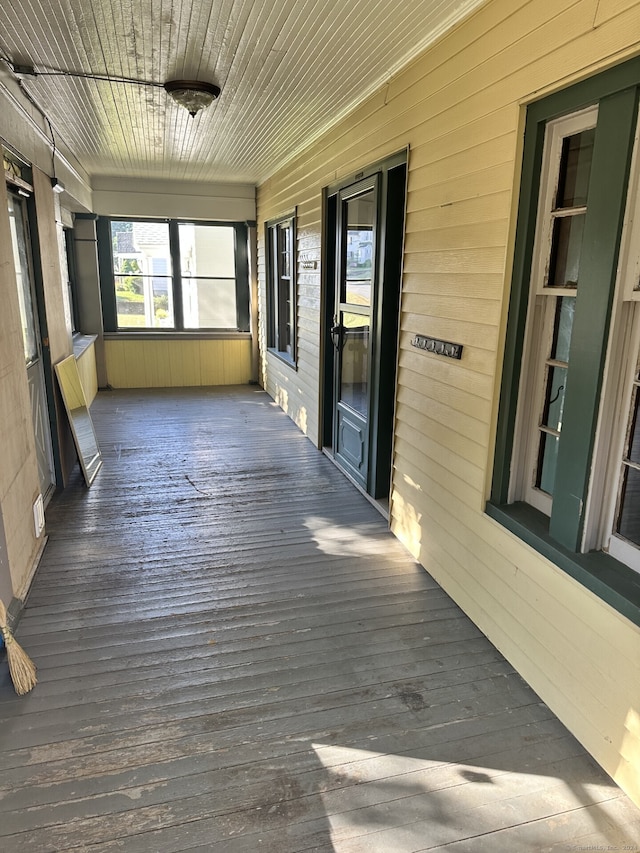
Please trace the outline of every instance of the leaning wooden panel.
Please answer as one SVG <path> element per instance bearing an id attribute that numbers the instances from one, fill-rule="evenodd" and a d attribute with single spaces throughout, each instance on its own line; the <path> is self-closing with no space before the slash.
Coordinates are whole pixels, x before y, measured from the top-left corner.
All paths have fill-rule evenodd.
<path id="1" fill-rule="evenodd" d="M 84 351 L 77 360 L 77 365 L 88 406 L 90 406 L 97 394 L 98 388 L 95 354 L 95 343 L 91 343 Z"/>

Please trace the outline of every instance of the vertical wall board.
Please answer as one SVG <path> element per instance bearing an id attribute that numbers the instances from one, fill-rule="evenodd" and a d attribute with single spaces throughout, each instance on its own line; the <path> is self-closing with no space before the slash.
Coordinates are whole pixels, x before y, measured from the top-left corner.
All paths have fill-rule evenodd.
<path id="1" fill-rule="evenodd" d="M 247 338 L 238 339 L 148 340 L 108 338 L 105 342 L 107 381 L 112 388 L 172 387 L 244 384 L 251 382 L 251 340 Z"/>
<path id="2" fill-rule="evenodd" d="M 66 282 L 62 281 L 60 248 L 53 191 L 49 176 L 34 167 L 33 180 L 37 225 L 37 234 L 32 235 L 32 240 L 37 238 L 39 265 L 42 285 L 50 365 L 44 360 L 45 373 L 51 370 L 50 381 L 53 392 L 57 438 L 54 442 L 59 454 L 59 468 L 65 484 L 68 479 L 77 459 L 74 443 L 65 410 L 53 372 L 53 366 L 73 352 L 72 338 L 65 313 L 66 293 Z"/>
<path id="3" fill-rule="evenodd" d="M 33 180 L 38 230 L 37 236 L 40 250 L 40 263 L 46 311 L 47 325 L 52 364 L 55 364 L 72 353 L 72 342 L 67 325 L 64 311 L 66 282 L 62 281 L 58 238 L 53 191 L 49 177 L 38 169 L 33 169 Z"/>
<path id="4" fill-rule="evenodd" d="M 21 590 L 32 574 L 41 542 L 35 535 L 32 507 L 40 491 L 23 344 L 6 194 L 4 187 L 0 196 L 0 317 L 0 432 L 2 436 L 2 456 L 0 464 L 0 519 L 4 532 L 6 557 L 0 566 L 3 591 L 11 588 L 14 594 Z"/>

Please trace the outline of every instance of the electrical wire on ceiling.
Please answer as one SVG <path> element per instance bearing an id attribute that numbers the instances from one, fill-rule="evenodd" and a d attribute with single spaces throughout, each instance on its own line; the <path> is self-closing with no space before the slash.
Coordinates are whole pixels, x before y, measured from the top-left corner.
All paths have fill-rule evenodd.
<path id="1" fill-rule="evenodd" d="M 45 67 L 39 70 L 30 64 L 21 64 L 10 60 L 8 56 L 0 54 L 0 61 L 7 64 L 20 83 L 26 78 L 49 77 L 62 77 L 75 78 L 162 88 L 180 105 L 187 109 L 192 118 L 203 108 L 210 105 L 220 94 L 220 87 L 212 83 L 198 80 L 172 80 L 162 83 L 115 75 L 92 73 Z M 27 91 L 21 85 L 22 91 Z"/>
<path id="2" fill-rule="evenodd" d="M 8 65 L 13 74 L 20 78 L 28 77 L 61 76 L 97 80 L 109 82 L 125 83 L 163 88 L 164 84 L 153 81 L 142 80 L 134 78 L 105 74 L 99 74 L 46 67 L 36 70 L 35 66 L 24 63 L 17 63 L 13 61 L 6 55 L 0 53 L 0 60 Z"/>
<path id="3" fill-rule="evenodd" d="M 45 111 L 23 84 L 23 81 L 15 70 L 15 64 L 6 56 L 0 51 L 0 60 L 8 65 L 17 78 L 18 85 L 22 93 L 29 102 L 37 111 L 41 116 L 48 128 L 51 139 L 51 154 L 52 174 L 51 179 L 52 185 L 55 190 L 60 191 L 65 188 L 62 184 L 56 177 L 56 167 L 55 162 L 57 150 L 57 144 L 53 126 L 48 116 Z"/>

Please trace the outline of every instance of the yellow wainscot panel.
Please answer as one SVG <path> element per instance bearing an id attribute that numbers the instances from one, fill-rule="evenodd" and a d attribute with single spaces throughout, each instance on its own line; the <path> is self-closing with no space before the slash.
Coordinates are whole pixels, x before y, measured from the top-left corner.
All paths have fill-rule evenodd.
<path id="1" fill-rule="evenodd" d="M 225 346 L 226 341 L 214 340 L 202 340 L 200 343 L 200 352 L 201 374 L 202 384 L 206 386 L 213 386 L 227 384 L 225 373 Z"/>
<path id="2" fill-rule="evenodd" d="M 182 387 L 249 383 L 251 377 L 251 340 L 151 340 L 107 340 L 105 344 L 108 383 L 115 388 Z"/>

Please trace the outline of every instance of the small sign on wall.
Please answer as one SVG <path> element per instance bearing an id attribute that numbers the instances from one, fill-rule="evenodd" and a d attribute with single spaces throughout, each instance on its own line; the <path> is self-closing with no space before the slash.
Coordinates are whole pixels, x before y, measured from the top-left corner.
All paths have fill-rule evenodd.
<path id="1" fill-rule="evenodd" d="M 439 355 L 460 360 L 462 353 L 463 345 L 451 342 L 444 341 L 417 334 L 412 338 L 411 345 L 417 348 Z"/>

